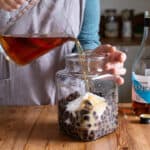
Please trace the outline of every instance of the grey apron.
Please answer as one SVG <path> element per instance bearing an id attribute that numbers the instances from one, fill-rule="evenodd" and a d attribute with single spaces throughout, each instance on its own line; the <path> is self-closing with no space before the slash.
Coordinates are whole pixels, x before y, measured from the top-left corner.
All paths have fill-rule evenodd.
<path id="1" fill-rule="evenodd" d="M 0 54 L 0 105 L 28 105 L 55 104 L 56 85 L 55 84 L 55 73 L 60 69 L 64 68 L 64 57 L 67 53 L 71 53 L 72 49 L 74 46 L 74 42 L 68 42 L 63 45 L 54 49 L 54 50 L 34 61 L 30 64 L 22 67 L 16 65 L 12 63 L 8 63 Z M 34 7 L 30 9 L 16 21 L 17 22 L 10 27 L 4 33 L 10 34 L 18 32 L 21 33 L 35 33 L 40 30 L 42 33 L 46 33 L 50 31 L 64 32 L 64 31 L 73 36 L 77 37 L 81 29 L 84 14 L 85 0 L 40 0 Z M 0 13 L 0 27 L 4 25 L 9 15 L 9 17 L 13 14 L 9 13 L 9 14 L 1 10 Z M 67 22 L 64 22 L 63 18 L 61 19 L 60 9 L 65 16 L 69 19 L 69 24 L 71 25 L 71 29 L 67 24 Z M 35 19 L 40 19 L 39 24 Z M 45 4 L 48 6 L 43 8 L 45 9 L 42 9 Z"/>

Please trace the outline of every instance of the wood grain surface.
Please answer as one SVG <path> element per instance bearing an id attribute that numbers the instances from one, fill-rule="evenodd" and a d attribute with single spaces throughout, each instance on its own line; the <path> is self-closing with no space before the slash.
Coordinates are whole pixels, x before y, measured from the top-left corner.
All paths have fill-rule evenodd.
<path id="1" fill-rule="evenodd" d="M 140 124 L 139 122 L 139 118 L 133 115 L 130 106 L 125 104 L 120 105 L 119 125 L 116 131 L 95 141 L 89 142 L 84 142 L 78 141 L 67 136 L 59 130 L 57 120 L 57 106 L 35 106 L 15 107 L 9 106 L 11 107 L 0 107 L 0 150 L 150 150 L 150 125 Z"/>

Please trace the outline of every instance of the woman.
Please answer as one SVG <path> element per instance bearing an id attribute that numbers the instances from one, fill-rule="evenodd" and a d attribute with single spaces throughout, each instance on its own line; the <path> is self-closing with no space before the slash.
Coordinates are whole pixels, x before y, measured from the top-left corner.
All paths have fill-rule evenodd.
<path id="1" fill-rule="evenodd" d="M 110 45 L 102 45 L 100 46 L 98 33 L 99 29 L 100 8 L 99 0 L 57 0 L 33 0 L 33 6 L 28 9 L 16 22 L 7 28 L 3 33 L 8 34 L 20 33 L 25 34 L 40 32 L 45 33 L 52 31 L 56 31 L 63 32 L 64 28 L 67 34 L 71 34 L 79 39 L 82 45 L 85 50 L 92 50 L 97 49 L 93 52 L 100 53 L 106 53 L 109 57 L 108 61 L 105 66 L 105 71 L 110 72 L 116 74 L 116 82 L 119 84 L 123 84 L 124 80 L 119 75 L 124 75 L 126 71 L 123 67 L 124 62 L 126 58 L 126 55 Z M 74 42 L 68 42 L 67 43 L 59 47 L 36 60 L 30 64 L 23 67 L 19 67 L 13 64 L 7 64 L 6 60 L 1 60 L 1 72 L 3 72 L 0 79 L 0 105 L 32 105 L 51 104 L 55 104 L 55 84 L 54 80 L 55 74 L 58 70 L 63 68 L 64 56 L 72 51 L 74 47 Z M 14 11 L 14 10 L 23 8 L 27 4 L 26 0 L 0 0 L 0 15 L 2 19 L 0 21 L 0 29 L 6 26 L 8 20 L 12 17 L 16 15 L 18 11 Z M 69 26 L 65 23 L 67 23 L 62 16 L 62 14 L 67 18 L 69 22 Z"/>

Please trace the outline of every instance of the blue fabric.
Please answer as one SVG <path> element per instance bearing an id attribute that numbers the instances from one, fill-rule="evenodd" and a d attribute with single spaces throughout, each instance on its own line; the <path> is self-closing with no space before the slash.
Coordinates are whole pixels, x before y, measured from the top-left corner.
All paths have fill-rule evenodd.
<path id="1" fill-rule="evenodd" d="M 82 46 L 84 50 L 92 50 L 96 48 L 100 45 L 99 36 L 99 31 L 100 15 L 100 0 L 86 0 L 86 4 L 85 8 L 83 24 L 81 31 L 78 37 L 79 41 L 80 41 Z"/>

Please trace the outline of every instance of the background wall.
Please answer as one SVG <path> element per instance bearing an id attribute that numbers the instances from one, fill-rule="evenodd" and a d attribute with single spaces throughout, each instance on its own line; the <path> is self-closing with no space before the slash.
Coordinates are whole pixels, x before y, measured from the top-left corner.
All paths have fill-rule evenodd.
<path id="1" fill-rule="evenodd" d="M 119 87 L 119 100 L 120 102 L 124 102 L 131 101 L 131 69 L 133 61 L 139 47 L 139 45 L 132 45 L 128 46 L 124 45 L 124 46 L 117 45 L 120 50 L 125 49 L 127 49 L 127 61 L 125 62 L 125 66 L 127 70 L 127 72 L 125 76 L 124 75 L 125 80 L 125 84 L 124 85 Z M 100 0 L 101 2 L 102 13 L 105 9 L 111 8 L 115 8 L 119 14 L 123 9 L 134 9 L 134 12 L 135 14 L 143 12 L 146 10 L 149 10 L 150 12 L 150 0 Z"/>
<path id="2" fill-rule="evenodd" d="M 123 9 L 127 9 L 125 8 L 131 9 L 135 9 L 135 13 L 144 12 L 142 11 L 149 10 L 150 12 L 150 0 L 101 0 L 101 4 L 102 10 L 103 10 L 107 8 L 115 8 L 119 11 Z"/>

